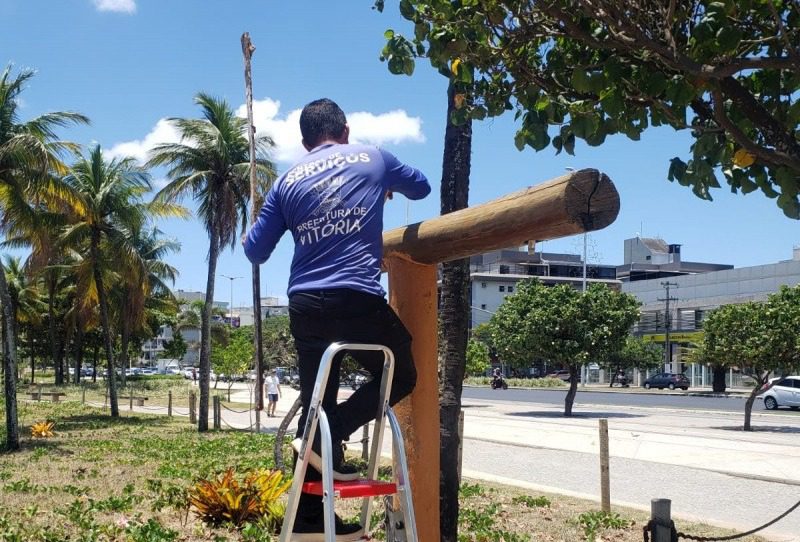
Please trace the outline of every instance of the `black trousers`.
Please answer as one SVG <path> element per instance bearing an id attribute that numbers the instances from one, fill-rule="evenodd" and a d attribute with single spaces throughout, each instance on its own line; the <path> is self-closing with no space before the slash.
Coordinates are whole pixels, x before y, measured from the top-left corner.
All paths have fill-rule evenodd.
<path id="1" fill-rule="evenodd" d="M 310 401 L 323 352 L 333 342 L 368 343 L 385 345 L 393 351 L 395 358 L 394 380 L 388 403 L 393 405 L 412 392 L 416 382 L 416 371 L 411 352 L 411 337 L 404 325 L 383 297 L 349 289 L 294 292 L 289 299 L 290 327 L 297 348 L 302 409 L 296 436 L 302 436 Z M 323 406 L 329 421 L 333 443 L 347 440 L 354 431 L 375 418 L 379 406 L 380 386 L 384 357 L 381 352 L 352 351 L 348 353 L 373 377 L 344 401 L 337 405 L 340 367 L 344 351 L 334 358 L 323 400 Z M 321 497 L 302 494 L 298 514 L 308 517 L 322 512 Z M 306 476 L 307 480 L 319 480 L 319 474 L 311 467 Z"/>

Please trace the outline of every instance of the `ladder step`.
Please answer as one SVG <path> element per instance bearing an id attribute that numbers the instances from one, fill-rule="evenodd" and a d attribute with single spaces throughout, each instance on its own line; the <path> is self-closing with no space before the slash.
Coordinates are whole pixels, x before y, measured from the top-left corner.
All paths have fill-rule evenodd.
<path id="1" fill-rule="evenodd" d="M 363 479 L 349 481 L 334 481 L 334 493 L 337 498 L 359 498 L 386 495 L 391 495 L 397 493 L 397 487 L 395 483 L 377 480 Z M 304 482 L 302 492 L 321 496 L 323 493 L 323 485 L 321 481 Z"/>

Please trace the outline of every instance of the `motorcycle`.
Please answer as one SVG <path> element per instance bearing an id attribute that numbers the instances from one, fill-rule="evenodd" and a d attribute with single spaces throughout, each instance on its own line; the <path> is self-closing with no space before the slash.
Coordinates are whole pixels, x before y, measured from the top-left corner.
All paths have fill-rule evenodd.
<path id="1" fill-rule="evenodd" d="M 509 386 L 502 376 L 495 375 L 492 379 L 490 384 L 492 389 L 500 389 L 507 390 Z"/>

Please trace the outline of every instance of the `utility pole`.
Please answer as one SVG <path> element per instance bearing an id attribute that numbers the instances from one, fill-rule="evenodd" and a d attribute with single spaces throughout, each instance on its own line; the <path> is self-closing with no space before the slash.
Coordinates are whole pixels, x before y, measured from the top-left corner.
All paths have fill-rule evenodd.
<path id="1" fill-rule="evenodd" d="M 671 345 L 670 334 L 672 325 L 670 309 L 670 301 L 677 301 L 678 298 L 670 296 L 670 287 L 678 288 L 678 284 L 673 282 L 666 281 L 659 284 L 666 289 L 666 298 L 658 298 L 658 301 L 665 301 L 665 367 L 670 366 L 669 371 L 672 372 L 672 366 Z"/>
<path id="2" fill-rule="evenodd" d="M 219 275 L 230 280 L 230 298 L 229 319 L 229 323 L 231 328 L 233 328 L 233 281 L 244 277 L 238 276 L 229 276 L 222 274 Z"/>

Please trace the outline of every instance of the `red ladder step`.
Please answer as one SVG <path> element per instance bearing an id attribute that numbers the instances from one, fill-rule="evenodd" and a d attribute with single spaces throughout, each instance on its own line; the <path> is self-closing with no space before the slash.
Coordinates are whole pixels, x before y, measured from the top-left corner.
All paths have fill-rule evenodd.
<path id="1" fill-rule="evenodd" d="M 397 485 L 393 482 L 388 482 L 377 480 L 360 479 L 351 481 L 334 481 L 334 493 L 336 498 L 359 498 L 384 495 L 388 495 L 397 493 Z M 302 492 L 321 496 L 323 493 L 323 485 L 321 481 L 304 482 Z"/>

